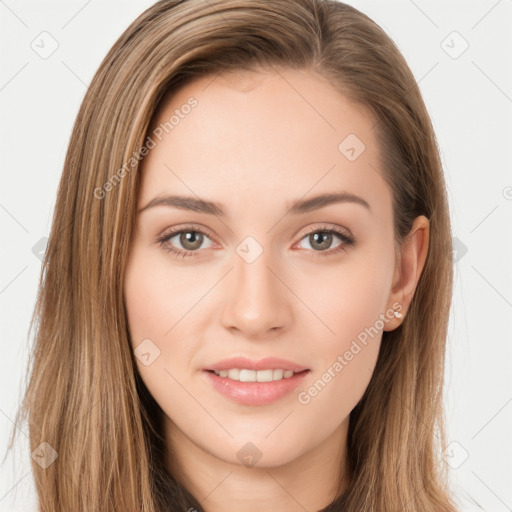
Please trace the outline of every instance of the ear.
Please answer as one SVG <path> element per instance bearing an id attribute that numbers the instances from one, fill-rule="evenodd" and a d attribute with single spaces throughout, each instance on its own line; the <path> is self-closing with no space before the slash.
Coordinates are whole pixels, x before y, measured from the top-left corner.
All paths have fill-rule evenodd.
<path id="1" fill-rule="evenodd" d="M 392 287 L 388 301 L 387 308 L 392 309 L 401 313 L 402 317 L 398 318 L 394 317 L 388 321 L 384 330 L 389 331 L 393 330 L 401 324 L 414 295 L 415 290 L 425 263 L 428 251 L 429 241 L 429 230 L 430 224 L 428 219 L 423 215 L 417 217 L 414 221 L 410 231 L 401 246 L 399 256 L 396 263 Z"/>

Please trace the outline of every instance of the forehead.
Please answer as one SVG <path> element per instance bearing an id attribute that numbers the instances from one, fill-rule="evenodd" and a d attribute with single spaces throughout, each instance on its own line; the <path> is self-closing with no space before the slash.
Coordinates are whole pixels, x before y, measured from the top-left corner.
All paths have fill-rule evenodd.
<path id="1" fill-rule="evenodd" d="M 176 192 L 208 196 L 215 195 L 217 200 L 235 202 L 234 191 L 242 203 L 253 196 L 285 201 L 284 191 L 290 191 L 290 197 L 301 197 L 310 191 L 317 193 L 335 188 L 368 195 L 382 195 L 387 185 L 382 176 L 378 146 L 374 132 L 375 118 L 367 108 L 352 102 L 322 77 L 304 70 L 283 69 L 260 72 L 239 72 L 196 79 L 167 97 L 155 114 L 149 134 L 157 144 L 144 159 L 142 169 L 141 203 L 157 192 Z"/>

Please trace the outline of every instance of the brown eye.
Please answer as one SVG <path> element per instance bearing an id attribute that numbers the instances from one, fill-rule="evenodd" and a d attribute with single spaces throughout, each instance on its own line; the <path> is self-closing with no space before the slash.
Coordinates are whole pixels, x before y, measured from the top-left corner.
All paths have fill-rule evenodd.
<path id="1" fill-rule="evenodd" d="M 314 233 L 310 234 L 308 240 L 312 248 L 316 250 L 325 250 L 329 249 L 332 243 L 333 239 L 333 235 L 328 232 L 319 231 Z"/>
<path id="2" fill-rule="evenodd" d="M 198 249 L 208 248 L 213 244 L 209 236 L 197 229 L 183 229 L 181 230 L 176 230 L 166 234 L 159 238 L 158 241 L 162 247 L 180 257 L 193 256 L 202 252 Z M 202 248 L 203 244 L 206 240 L 210 240 L 210 244 Z"/>
<path id="3" fill-rule="evenodd" d="M 356 240 L 350 232 L 346 233 L 340 229 L 324 226 L 319 227 L 302 238 L 300 243 L 306 243 L 306 245 L 302 247 L 308 249 L 310 253 L 316 253 L 316 255 L 327 256 L 334 255 L 341 251 L 345 251 L 356 245 Z M 334 246 L 334 242 L 337 238 L 339 242 Z"/>
<path id="4" fill-rule="evenodd" d="M 193 251 L 197 249 L 201 246 L 204 239 L 204 235 L 196 231 L 184 231 L 179 234 L 179 241 L 183 248 L 184 249 Z"/>

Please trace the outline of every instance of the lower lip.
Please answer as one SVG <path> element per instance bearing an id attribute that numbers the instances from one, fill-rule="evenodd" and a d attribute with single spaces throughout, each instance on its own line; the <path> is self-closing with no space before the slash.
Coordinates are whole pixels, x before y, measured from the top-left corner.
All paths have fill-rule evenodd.
<path id="1" fill-rule="evenodd" d="M 246 382 L 236 381 L 225 377 L 221 377 L 210 371 L 204 371 L 208 380 L 214 387 L 218 391 L 225 396 L 238 403 L 248 405 L 264 405 L 276 401 L 290 393 L 299 386 L 302 381 L 309 372 L 308 370 L 295 374 L 291 377 L 284 379 L 268 382 Z"/>

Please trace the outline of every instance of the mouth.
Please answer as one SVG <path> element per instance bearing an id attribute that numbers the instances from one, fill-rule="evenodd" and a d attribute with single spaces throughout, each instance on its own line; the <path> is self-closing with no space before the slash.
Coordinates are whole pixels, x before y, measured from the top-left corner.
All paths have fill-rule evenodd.
<path id="1" fill-rule="evenodd" d="M 256 361 L 241 357 L 222 361 L 202 370 L 207 381 L 217 391 L 232 401 L 246 405 L 265 405 L 276 401 L 289 394 L 300 385 L 303 380 L 312 370 L 287 360 L 272 358 L 268 358 Z"/>
<path id="2" fill-rule="evenodd" d="M 269 382 L 278 381 L 291 378 L 300 373 L 307 372 L 310 370 L 304 370 L 299 372 L 295 372 L 291 370 L 279 369 L 252 370 L 243 368 L 234 368 L 217 371 L 213 370 L 207 370 L 217 376 L 240 382 Z"/>

